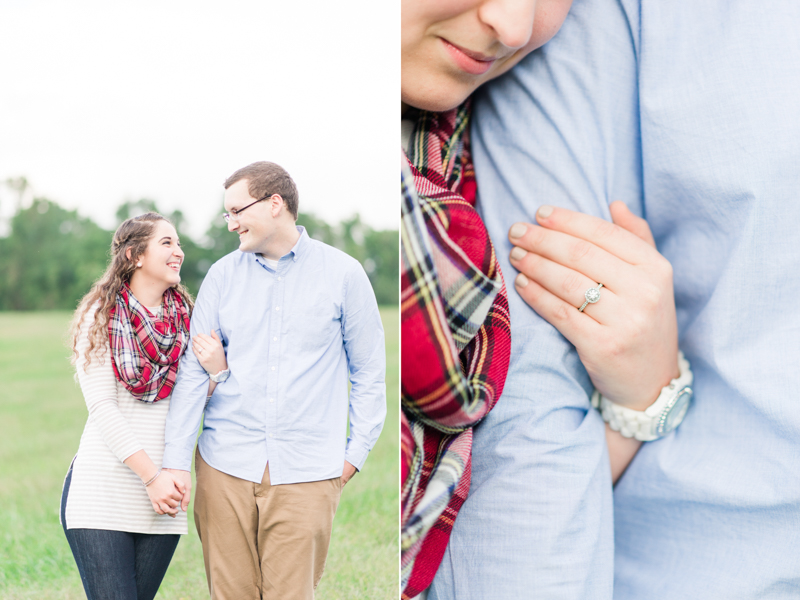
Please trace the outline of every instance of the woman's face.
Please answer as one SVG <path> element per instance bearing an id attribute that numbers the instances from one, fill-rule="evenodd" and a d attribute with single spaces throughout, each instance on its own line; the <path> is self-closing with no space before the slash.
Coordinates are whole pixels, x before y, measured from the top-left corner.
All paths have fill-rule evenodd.
<path id="1" fill-rule="evenodd" d="M 401 94 L 403 103 L 420 109 L 442 111 L 457 107 L 480 85 L 504 73 L 531 51 L 541 46 L 556 34 L 568 12 L 573 0 L 402 0 L 401 63 Z"/>
<path id="2" fill-rule="evenodd" d="M 174 227 L 165 220 L 160 220 L 155 223 L 153 235 L 148 243 L 144 254 L 136 261 L 143 266 L 137 268 L 133 275 L 146 280 L 155 284 L 163 284 L 165 289 L 181 282 L 180 270 L 184 255 L 180 247 L 178 236 Z"/>

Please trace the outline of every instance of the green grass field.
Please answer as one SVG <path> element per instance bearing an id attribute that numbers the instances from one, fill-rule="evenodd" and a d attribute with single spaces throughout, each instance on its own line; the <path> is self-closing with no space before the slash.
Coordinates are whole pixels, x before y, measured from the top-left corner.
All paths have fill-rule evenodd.
<path id="1" fill-rule="evenodd" d="M 79 575 L 59 522 L 58 513 L 62 482 L 77 447 L 88 414 L 79 387 L 74 381 L 65 337 L 70 315 L 62 312 L 0 314 L 0 424 L 0 599 L 84 599 Z M 387 381 L 388 415 L 383 431 L 362 472 L 347 485 L 337 512 L 326 570 L 317 592 L 317 599 L 386 599 L 398 596 L 399 416 L 399 310 L 381 310 L 387 341 Z M 191 517 L 189 534 L 181 540 L 157 598 L 162 599 L 208 599 L 200 544 Z"/>

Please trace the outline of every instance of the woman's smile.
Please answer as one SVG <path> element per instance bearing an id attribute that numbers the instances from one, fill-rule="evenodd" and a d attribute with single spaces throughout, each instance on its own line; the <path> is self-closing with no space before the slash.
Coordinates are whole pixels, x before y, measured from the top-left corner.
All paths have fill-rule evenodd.
<path id="1" fill-rule="evenodd" d="M 456 45 L 443 38 L 440 38 L 446 50 L 458 67 L 462 70 L 472 75 L 481 75 L 485 73 L 490 69 L 497 59 L 495 58 L 486 56 L 480 53 L 471 51 Z"/>

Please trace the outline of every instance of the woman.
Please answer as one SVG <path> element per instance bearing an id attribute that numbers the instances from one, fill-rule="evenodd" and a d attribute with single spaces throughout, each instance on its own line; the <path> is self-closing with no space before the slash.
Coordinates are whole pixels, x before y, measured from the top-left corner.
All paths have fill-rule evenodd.
<path id="1" fill-rule="evenodd" d="M 444 4 L 421 0 L 404 0 L 402 7 L 401 89 L 403 106 L 402 217 L 402 444 L 403 458 L 401 583 L 404 598 L 412 598 L 429 586 L 440 563 L 457 513 L 467 496 L 470 480 L 472 427 L 489 412 L 501 395 L 509 363 L 510 333 L 506 291 L 491 241 L 474 207 L 476 187 L 469 151 L 469 95 L 481 84 L 507 71 L 529 52 L 545 43 L 560 29 L 572 0 L 453 0 Z M 631 214 L 623 203 L 613 203 L 610 210 L 617 226 L 563 209 L 540 208 L 537 225 L 520 223 L 511 227 L 512 264 L 521 271 L 514 286 L 530 306 L 558 328 L 575 345 L 599 393 L 638 410 L 642 397 L 652 399 L 677 373 L 677 329 L 669 263 L 655 251 L 647 223 Z M 612 273 L 613 294 L 604 292 L 604 305 L 575 311 L 583 301 L 562 290 L 566 278 L 594 288 L 604 278 L 591 278 L 598 273 Z M 607 430 L 613 480 L 619 476 L 638 449 L 639 442 Z M 572 261 L 569 249 L 582 242 L 603 251 L 587 252 L 588 260 Z M 645 303 L 633 287 L 641 283 L 652 291 Z M 621 234 L 603 238 L 603 226 Z M 625 326 L 629 323 L 644 324 L 639 329 Z"/>
<path id="2" fill-rule="evenodd" d="M 65 480 L 61 506 L 61 522 L 72 551 L 88 598 L 152 599 L 157 592 L 179 540 L 179 536 L 187 532 L 186 513 L 180 510 L 184 488 L 169 472 L 159 469 L 164 449 L 164 426 L 180 359 L 189 344 L 189 317 L 194 301 L 180 282 L 180 268 L 184 257 L 175 227 L 161 215 L 149 213 L 124 221 L 114 234 L 111 250 L 112 259 L 106 271 L 80 303 L 71 325 L 73 360 L 90 415 L 77 452 Z M 209 368 L 225 367 L 224 355 L 218 341 L 203 335 L 204 352 L 197 351 L 202 363 Z"/>

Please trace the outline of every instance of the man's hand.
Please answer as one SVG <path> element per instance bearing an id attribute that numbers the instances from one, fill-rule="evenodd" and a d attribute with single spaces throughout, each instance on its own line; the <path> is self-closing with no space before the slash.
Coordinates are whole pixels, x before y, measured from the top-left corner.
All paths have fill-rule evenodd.
<path id="1" fill-rule="evenodd" d="M 163 470 L 150 485 L 145 488 L 147 492 L 154 510 L 157 514 L 162 515 L 166 514 L 174 518 L 177 515 L 181 500 L 181 492 L 178 484 L 175 480 L 173 474 Z"/>
<path id="2" fill-rule="evenodd" d="M 352 465 L 352 464 L 345 460 L 342 474 L 341 479 L 342 477 L 342 486 L 344 486 L 354 475 L 357 471 L 356 467 Z"/>
<path id="3" fill-rule="evenodd" d="M 180 506 L 183 511 L 186 512 L 191 498 L 191 491 L 192 487 L 191 474 L 189 471 L 174 469 L 163 469 L 163 471 L 169 472 L 173 477 L 175 481 L 175 486 L 183 495 Z"/>

